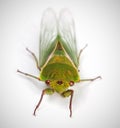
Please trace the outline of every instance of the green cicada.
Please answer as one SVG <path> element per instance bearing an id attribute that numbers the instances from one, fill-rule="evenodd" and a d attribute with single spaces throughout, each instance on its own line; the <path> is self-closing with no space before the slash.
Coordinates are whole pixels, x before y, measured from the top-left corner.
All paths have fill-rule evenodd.
<path id="1" fill-rule="evenodd" d="M 75 33 L 74 21 L 69 11 L 64 9 L 61 11 L 59 16 L 57 19 L 56 15 L 52 9 L 47 9 L 43 14 L 42 20 L 41 23 L 40 40 L 39 49 L 39 60 L 38 62 L 37 58 L 34 53 L 27 49 L 27 51 L 31 53 L 35 60 L 37 67 L 40 71 L 40 75 L 37 77 L 33 75 L 17 70 L 20 73 L 24 74 L 24 75 L 32 77 L 40 81 L 44 81 L 46 83 L 47 87 L 47 88 L 43 90 L 39 101 L 33 113 L 35 116 L 37 108 L 39 107 L 45 93 L 46 94 L 51 95 L 55 92 L 59 93 L 62 97 L 70 97 L 69 110 L 70 108 L 70 118 L 72 115 L 72 101 L 74 90 L 68 88 L 72 86 L 76 83 L 79 83 L 83 81 L 93 81 L 99 78 L 101 78 L 100 76 L 90 79 L 81 79 L 79 73 L 78 69 L 79 63 L 79 59 L 82 52 L 85 47 L 84 48 L 80 50 L 79 55 L 77 52 Z"/>

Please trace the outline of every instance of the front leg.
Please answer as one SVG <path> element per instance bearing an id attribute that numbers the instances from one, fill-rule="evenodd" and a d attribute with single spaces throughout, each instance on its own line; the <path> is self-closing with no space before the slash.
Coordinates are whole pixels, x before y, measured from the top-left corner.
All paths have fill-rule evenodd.
<path id="1" fill-rule="evenodd" d="M 70 95 L 70 98 L 69 109 L 70 111 L 70 117 L 72 117 L 72 103 L 73 95 L 74 91 L 72 90 L 68 90 L 64 92 L 61 94 L 63 97 L 69 97 Z"/>
<path id="2" fill-rule="evenodd" d="M 34 115 L 35 116 L 36 115 L 36 111 L 40 105 L 42 101 L 44 94 L 52 95 L 54 92 L 54 90 L 49 88 L 47 88 L 43 90 L 39 101 L 34 110 L 33 116 Z"/>

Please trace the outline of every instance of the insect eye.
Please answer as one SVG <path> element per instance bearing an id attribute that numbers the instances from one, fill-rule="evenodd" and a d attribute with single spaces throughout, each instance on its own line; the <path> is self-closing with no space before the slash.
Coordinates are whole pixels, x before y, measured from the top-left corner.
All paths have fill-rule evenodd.
<path id="1" fill-rule="evenodd" d="M 45 83 L 48 85 L 50 85 L 50 80 L 46 80 Z"/>
<path id="2" fill-rule="evenodd" d="M 70 81 L 69 85 L 72 86 L 74 85 L 74 81 Z"/>

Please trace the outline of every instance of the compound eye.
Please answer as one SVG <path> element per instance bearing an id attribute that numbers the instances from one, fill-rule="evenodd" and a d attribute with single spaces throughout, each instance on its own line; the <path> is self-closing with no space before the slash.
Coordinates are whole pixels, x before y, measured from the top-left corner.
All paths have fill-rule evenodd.
<path id="1" fill-rule="evenodd" d="M 70 81 L 69 85 L 72 86 L 74 85 L 74 81 Z"/>
<path id="2" fill-rule="evenodd" d="M 50 80 L 46 80 L 45 83 L 48 85 L 50 85 Z"/>

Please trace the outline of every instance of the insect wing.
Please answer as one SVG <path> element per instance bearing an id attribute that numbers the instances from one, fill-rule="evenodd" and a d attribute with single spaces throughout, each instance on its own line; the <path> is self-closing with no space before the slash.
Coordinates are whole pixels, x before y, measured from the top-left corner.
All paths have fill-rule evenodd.
<path id="1" fill-rule="evenodd" d="M 77 51 L 76 41 L 75 30 L 74 21 L 71 14 L 68 10 L 65 9 L 61 11 L 59 18 L 59 34 L 61 42 L 65 50 L 75 65 L 77 68 L 78 66 Z"/>
<path id="2" fill-rule="evenodd" d="M 51 9 L 47 9 L 43 14 L 41 24 L 40 38 L 39 51 L 39 67 L 42 67 L 45 63 L 47 60 L 49 56 L 52 52 L 55 47 L 57 34 L 57 21 L 56 16 L 53 10 Z"/>

